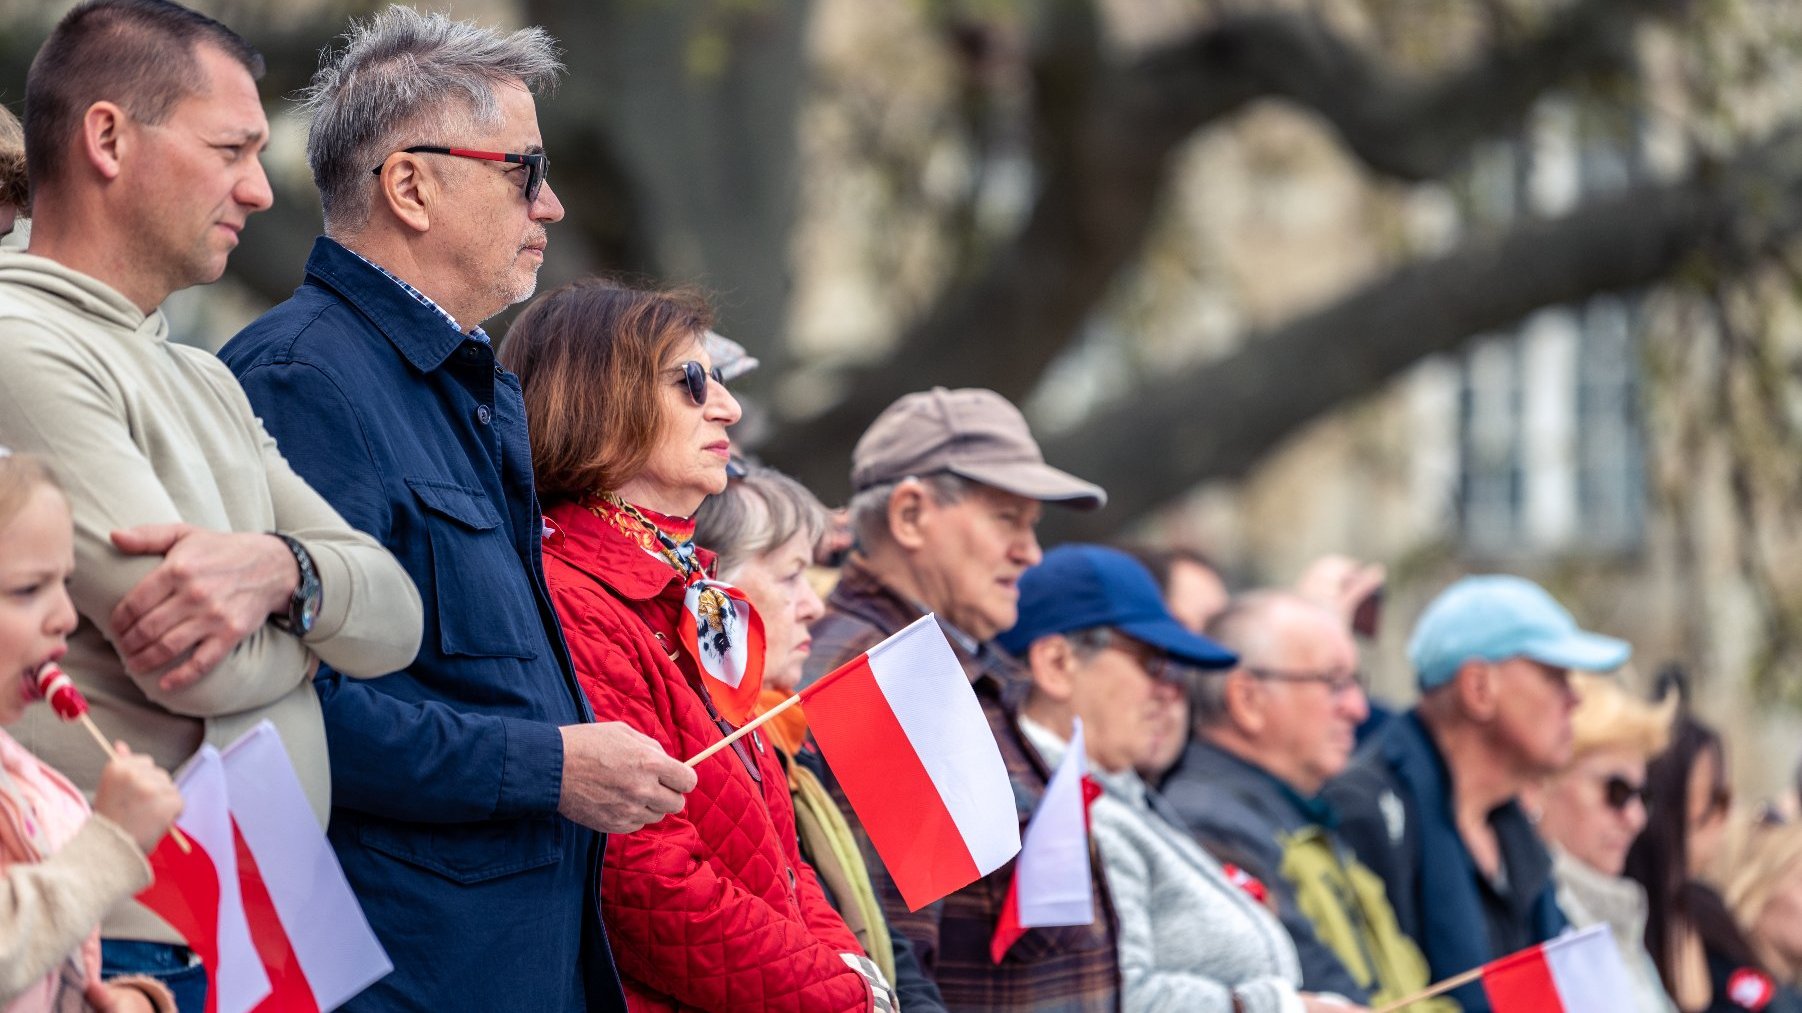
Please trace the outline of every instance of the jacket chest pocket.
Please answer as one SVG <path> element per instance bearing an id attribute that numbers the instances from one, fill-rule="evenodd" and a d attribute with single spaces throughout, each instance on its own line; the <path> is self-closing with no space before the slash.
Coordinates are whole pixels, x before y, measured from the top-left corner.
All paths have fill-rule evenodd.
<path id="1" fill-rule="evenodd" d="M 430 543 L 440 646 L 445 655 L 534 659 L 541 637 L 532 590 L 525 580 L 525 566 L 515 552 L 499 513 L 482 489 L 441 482 L 409 478 L 405 480 L 422 507 Z"/>

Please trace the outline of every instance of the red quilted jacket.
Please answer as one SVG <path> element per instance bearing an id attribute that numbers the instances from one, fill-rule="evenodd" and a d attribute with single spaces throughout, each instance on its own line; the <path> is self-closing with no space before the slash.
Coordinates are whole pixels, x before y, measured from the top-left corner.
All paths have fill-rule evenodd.
<path id="1" fill-rule="evenodd" d="M 863 952 L 837 913 L 826 903 L 812 869 L 799 858 L 792 805 L 782 765 L 765 737 L 755 732 L 700 764 L 684 810 L 631 834 L 609 837 L 602 880 L 602 912 L 632 1010 L 727 1010 L 864 1011 L 873 1006 L 869 986 L 838 954 Z M 722 738 L 691 659 L 679 649 L 676 629 L 683 588 L 675 571 L 604 520 L 578 505 L 565 503 L 547 511 L 552 530 L 544 544 L 546 576 L 579 678 L 599 721 L 619 720 L 658 740 L 670 755 L 683 760 Z"/>

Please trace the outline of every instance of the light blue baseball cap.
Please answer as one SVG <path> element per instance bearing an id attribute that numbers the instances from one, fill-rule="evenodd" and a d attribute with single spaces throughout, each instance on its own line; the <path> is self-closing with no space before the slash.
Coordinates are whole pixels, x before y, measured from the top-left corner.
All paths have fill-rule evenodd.
<path id="1" fill-rule="evenodd" d="M 1407 649 L 1423 693 L 1451 681 L 1466 660 L 1500 661 L 1519 656 L 1551 666 L 1594 672 L 1609 672 L 1625 663 L 1632 648 L 1623 640 L 1582 630 L 1568 611 L 1536 583 L 1509 574 L 1464 577 L 1439 594 L 1420 616 Z"/>

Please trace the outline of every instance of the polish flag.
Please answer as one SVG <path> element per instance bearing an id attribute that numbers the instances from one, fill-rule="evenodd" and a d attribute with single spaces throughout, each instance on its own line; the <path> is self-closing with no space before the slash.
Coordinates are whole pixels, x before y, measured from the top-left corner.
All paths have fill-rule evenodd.
<path id="1" fill-rule="evenodd" d="M 1093 924 L 1094 918 L 1087 811 L 1102 789 L 1087 774 L 1084 736 L 1080 717 L 1076 719 L 1070 743 L 1027 827 L 1015 865 L 1013 878 L 991 943 L 991 958 L 998 965 L 1007 951 L 1029 928 Z"/>
<path id="2" fill-rule="evenodd" d="M 176 823 L 192 844 L 185 852 L 167 835 L 149 857 L 155 881 L 135 898 L 166 920 L 187 942 L 206 968 L 208 980 L 206 1013 L 246 1013 L 271 993 L 271 983 L 257 954 L 240 895 L 239 876 L 225 769 L 218 750 L 205 744 L 177 781 L 184 800 L 184 810 Z"/>
<path id="3" fill-rule="evenodd" d="M 1597 925 L 1511 954 L 1482 967 L 1482 982 L 1494 1013 L 1589 1013 L 1617 1008 L 1633 991 L 1624 963 L 1605 925 Z"/>
<path id="4" fill-rule="evenodd" d="M 179 822 L 198 846 L 187 856 L 165 839 L 150 860 L 157 880 L 139 899 L 178 929 L 207 966 L 210 982 L 260 981 L 261 988 L 227 992 L 222 985 L 216 1006 L 209 991 L 208 1013 L 321 1011 L 335 1008 L 393 969 L 346 882 L 272 724 L 263 722 L 219 754 L 208 747 L 181 781 L 188 810 Z M 189 786 L 194 773 L 210 764 L 208 802 L 227 828 L 207 827 L 207 836 L 187 824 L 201 799 Z M 203 901 L 211 899 L 216 915 L 209 921 Z"/>
<path id="5" fill-rule="evenodd" d="M 813 736 L 910 910 L 916 910 L 1000 868 L 1021 849 L 1013 788 L 992 731 L 964 671 L 934 617 L 928 614 L 800 692 Z"/>

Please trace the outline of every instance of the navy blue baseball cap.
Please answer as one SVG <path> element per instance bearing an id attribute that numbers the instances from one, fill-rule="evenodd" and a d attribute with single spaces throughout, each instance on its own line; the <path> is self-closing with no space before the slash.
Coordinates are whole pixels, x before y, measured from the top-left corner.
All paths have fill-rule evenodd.
<path id="1" fill-rule="evenodd" d="M 1065 543 L 1046 552 L 1040 564 L 1024 572 L 1019 582 L 1018 623 L 997 640 L 1010 653 L 1022 657 L 1033 642 L 1041 637 L 1102 627 L 1112 628 L 1183 663 L 1209 669 L 1231 668 L 1239 662 L 1237 656 L 1222 646 L 1183 627 L 1168 611 L 1154 577 L 1141 563 L 1123 551 L 1096 545 Z"/>

